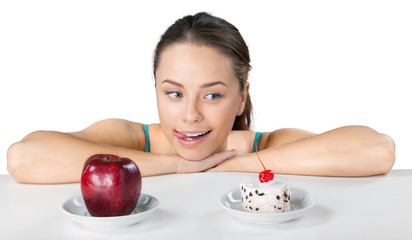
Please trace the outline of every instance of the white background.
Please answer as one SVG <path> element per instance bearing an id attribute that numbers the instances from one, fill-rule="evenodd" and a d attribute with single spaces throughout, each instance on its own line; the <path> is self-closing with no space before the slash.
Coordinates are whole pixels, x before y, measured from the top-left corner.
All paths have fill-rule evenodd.
<path id="1" fill-rule="evenodd" d="M 238 27 L 250 48 L 253 69 L 250 76 L 251 87 L 250 92 L 255 109 L 255 131 L 269 131 L 285 127 L 300 128 L 319 133 L 341 126 L 354 124 L 367 125 L 394 138 L 397 145 L 397 159 L 394 169 L 412 168 L 412 157 L 410 136 L 412 132 L 410 107 L 412 100 L 411 88 L 412 72 L 412 5 L 410 1 L 387 0 L 383 1 L 253 1 L 148 1 L 55 1 L 0 1 L 0 173 L 6 173 L 6 153 L 9 145 L 35 130 L 77 131 L 100 119 L 116 117 L 145 123 L 158 122 L 152 75 L 152 52 L 163 31 L 178 18 L 201 11 L 205 11 L 224 18 Z"/>

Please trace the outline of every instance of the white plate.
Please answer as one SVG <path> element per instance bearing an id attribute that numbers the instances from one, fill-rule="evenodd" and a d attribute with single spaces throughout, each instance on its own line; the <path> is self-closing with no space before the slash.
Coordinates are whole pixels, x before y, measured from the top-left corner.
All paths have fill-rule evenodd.
<path id="1" fill-rule="evenodd" d="M 243 221 L 251 223 L 260 224 L 274 224 L 286 222 L 292 220 L 301 216 L 309 209 L 315 205 L 315 201 L 313 196 L 309 193 L 303 190 L 295 188 L 290 188 L 291 196 L 291 207 L 289 211 L 281 213 L 263 213 L 249 212 L 242 210 L 242 205 L 240 191 L 238 188 L 227 192 L 220 199 L 219 203 L 228 213 L 237 218 Z"/>
<path id="2" fill-rule="evenodd" d="M 63 213 L 67 215 L 70 219 L 78 223 L 88 227 L 97 228 L 117 228 L 126 227 L 137 223 L 145 219 L 155 212 L 159 205 L 158 199 L 152 196 L 147 194 L 141 193 L 139 200 L 135 209 L 130 215 L 109 217 L 94 217 L 89 214 L 86 207 L 82 196 L 76 196 L 67 200 L 63 205 L 62 208 Z"/>

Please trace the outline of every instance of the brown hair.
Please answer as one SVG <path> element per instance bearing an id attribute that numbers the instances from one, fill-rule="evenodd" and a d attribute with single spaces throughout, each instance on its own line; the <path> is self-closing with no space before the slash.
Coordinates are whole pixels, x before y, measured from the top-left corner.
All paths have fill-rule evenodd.
<path id="1" fill-rule="evenodd" d="M 244 90 L 246 82 L 248 78 L 248 74 L 251 68 L 249 52 L 248 47 L 245 42 L 239 31 L 235 26 L 223 19 L 216 17 L 204 12 L 201 12 L 194 15 L 188 15 L 178 20 L 165 31 L 157 45 L 154 52 L 153 67 L 153 73 L 156 78 L 156 70 L 159 64 L 161 53 L 169 46 L 176 43 L 192 43 L 200 45 L 213 47 L 231 59 L 233 71 L 240 83 L 240 91 Z M 246 130 L 250 129 L 252 113 L 252 105 L 249 93 L 246 100 L 245 108 L 242 114 L 236 117 L 233 125 L 232 130 Z"/>

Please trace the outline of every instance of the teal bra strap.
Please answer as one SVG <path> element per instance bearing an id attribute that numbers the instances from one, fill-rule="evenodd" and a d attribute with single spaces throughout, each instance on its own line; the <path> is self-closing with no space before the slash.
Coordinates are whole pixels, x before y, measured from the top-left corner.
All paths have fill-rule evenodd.
<path id="1" fill-rule="evenodd" d="M 254 141 L 253 145 L 252 152 L 256 152 L 257 150 L 257 146 L 259 145 L 261 136 L 262 133 L 260 132 L 256 132 L 255 135 Z"/>
<path id="2" fill-rule="evenodd" d="M 146 124 L 144 124 L 143 127 L 145 135 L 145 147 L 144 152 L 150 152 L 150 142 L 149 131 L 148 127 L 150 127 Z"/>

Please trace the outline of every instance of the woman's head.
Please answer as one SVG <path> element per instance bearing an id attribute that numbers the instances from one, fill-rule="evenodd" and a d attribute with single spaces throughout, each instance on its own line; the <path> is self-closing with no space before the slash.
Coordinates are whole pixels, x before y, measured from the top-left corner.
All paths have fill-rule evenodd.
<path id="1" fill-rule="evenodd" d="M 162 130 L 172 146 L 172 151 L 187 159 L 196 160 L 202 159 L 215 152 L 226 150 L 227 137 L 232 130 L 249 129 L 251 105 L 248 93 L 249 84 L 247 80 L 250 67 L 248 49 L 239 32 L 234 26 L 222 19 L 214 17 L 205 13 L 200 13 L 193 16 L 187 16 L 178 20 L 163 34 L 154 54 L 154 71 L 156 86 L 156 92 L 159 116 Z"/>
<path id="2" fill-rule="evenodd" d="M 155 78 L 162 54 L 165 49 L 174 44 L 192 44 L 200 46 L 205 46 L 214 48 L 226 56 L 231 60 L 232 69 L 239 83 L 240 91 L 244 91 L 248 78 L 248 74 L 251 68 L 250 63 L 250 57 L 248 47 L 237 28 L 225 20 L 203 12 L 193 15 L 189 15 L 177 20 L 174 24 L 170 26 L 162 36 L 156 48 L 154 53 L 153 70 Z M 236 116 L 232 129 L 235 130 L 245 130 L 250 129 L 252 118 L 252 104 L 248 93 L 244 109 L 241 115 Z"/>

